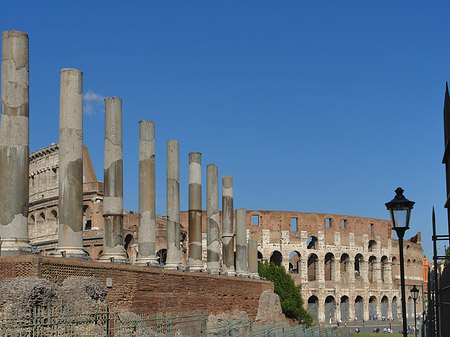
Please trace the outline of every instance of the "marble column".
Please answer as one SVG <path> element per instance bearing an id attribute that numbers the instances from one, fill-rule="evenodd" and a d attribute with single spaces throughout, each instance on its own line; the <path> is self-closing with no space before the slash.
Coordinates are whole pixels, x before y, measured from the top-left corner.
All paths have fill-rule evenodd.
<path id="1" fill-rule="evenodd" d="M 136 261 L 136 265 L 148 265 L 155 266 L 158 264 L 156 256 L 156 220 L 155 187 L 155 124 L 153 121 L 145 120 L 139 122 L 139 218 L 138 257 Z"/>
<path id="2" fill-rule="evenodd" d="M 258 252 L 257 245 L 257 241 L 253 240 L 248 240 L 248 248 L 247 246 L 248 252 L 248 267 L 249 275 L 257 277 L 259 275 L 258 272 L 258 257 L 257 259 Z"/>
<path id="3" fill-rule="evenodd" d="M 207 167 L 207 267 L 211 272 L 215 274 L 219 272 L 220 266 L 219 220 L 219 202 L 218 179 L 218 167 L 214 164 L 209 164 Z"/>
<path id="4" fill-rule="evenodd" d="M 175 269 L 179 266 L 181 266 L 180 247 L 180 193 L 179 170 L 179 143 L 174 140 L 168 140 L 167 143 L 167 220 L 167 251 L 166 268 L 171 269 Z"/>
<path id="5" fill-rule="evenodd" d="M 202 259 L 202 190 L 201 181 L 201 153 L 195 152 L 189 154 L 189 231 L 188 264 L 191 271 L 198 271 L 203 268 Z"/>
<path id="6" fill-rule="evenodd" d="M 110 261 L 113 257 L 115 262 L 124 262 L 126 255 L 123 244 L 123 165 L 122 142 L 122 102 L 120 98 L 115 97 L 105 98 L 105 143 L 104 166 L 104 199 L 103 206 L 104 228 L 104 250 L 101 260 L 106 261 Z"/>
<path id="7" fill-rule="evenodd" d="M 246 221 L 246 208 L 240 208 L 236 210 L 236 274 L 240 274 L 247 275 L 248 273 L 248 264 L 247 241 L 247 237 L 246 228 L 247 230 Z"/>
<path id="8" fill-rule="evenodd" d="M 60 114 L 59 137 L 59 200 L 58 198 L 59 218 L 58 245 L 56 250 L 59 254 L 64 251 L 66 257 L 81 258 L 83 254 L 83 108 L 82 85 L 83 76 L 82 72 L 76 69 L 61 69 L 60 94 Z"/>
<path id="9" fill-rule="evenodd" d="M 233 204 L 233 181 L 232 176 L 223 176 L 222 179 L 222 271 L 227 272 L 229 276 L 234 276 L 235 272 L 234 265 L 234 232 L 233 219 L 234 215 Z"/>
<path id="10" fill-rule="evenodd" d="M 19 31 L 9 30 L 2 33 L 1 88 L 1 115 L 0 138 L 0 225 L 1 255 L 22 255 L 31 253 L 28 236 L 28 208 L 29 186 L 28 178 L 29 172 L 29 63 L 28 34 Z"/>

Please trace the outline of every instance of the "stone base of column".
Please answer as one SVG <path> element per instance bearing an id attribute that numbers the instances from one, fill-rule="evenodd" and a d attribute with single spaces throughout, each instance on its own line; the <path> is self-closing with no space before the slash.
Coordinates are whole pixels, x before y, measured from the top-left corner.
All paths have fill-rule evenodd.
<path id="1" fill-rule="evenodd" d="M 220 270 L 220 268 L 219 263 L 207 263 L 207 271 L 208 269 L 211 273 L 212 274 L 219 274 Z"/>
<path id="2" fill-rule="evenodd" d="M 0 238 L 1 250 L 0 256 L 5 256 L 29 255 L 31 254 L 31 246 L 29 243 L 29 239 L 27 238 Z"/>
<path id="3" fill-rule="evenodd" d="M 221 273 L 224 274 L 222 273 L 227 273 L 228 276 L 235 276 L 236 274 L 234 268 L 233 269 L 229 268 L 222 268 Z"/>
<path id="4" fill-rule="evenodd" d="M 188 261 L 188 266 L 191 272 L 192 271 L 199 272 L 202 268 L 203 270 L 203 264 L 201 260 L 197 259 L 189 258 Z"/>
<path id="5" fill-rule="evenodd" d="M 135 265 L 140 266 L 147 266 L 147 265 L 156 267 L 159 266 L 156 256 L 152 256 L 148 257 L 138 257 L 136 260 Z"/>
<path id="6" fill-rule="evenodd" d="M 65 257 L 67 258 L 78 259 L 82 259 L 84 253 L 83 249 L 81 249 L 78 247 L 57 247 L 55 252 L 54 255 L 54 256 L 58 257 L 62 257 L 63 256 L 63 252 L 65 252 Z"/>
<path id="7" fill-rule="evenodd" d="M 108 251 L 103 253 L 102 257 L 98 259 L 101 262 L 107 262 L 124 263 L 127 257 L 126 253 L 122 246 L 118 246 L 120 247 L 116 247 L 116 249 L 112 249 Z M 110 258 L 114 258 L 113 262 Z"/>
<path id="8" fill-rule="evenodd" d="M 164 266 L 165 269 L 170 269 L 175 270 L 179 268 L 177 267 L 181 267 L 183 266 L 181 262 L 177 263 L 166 263 Z"/>

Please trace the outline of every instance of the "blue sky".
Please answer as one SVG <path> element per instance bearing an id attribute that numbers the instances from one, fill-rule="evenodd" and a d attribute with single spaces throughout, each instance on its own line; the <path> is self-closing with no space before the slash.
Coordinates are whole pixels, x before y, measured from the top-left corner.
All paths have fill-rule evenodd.
<path id="1" fill-rule="evenodd" d="M 431 258 L 431 208 L 435 205 L 439 233 L 447 233 L 446 211 L 443 207 L 446 198 L 444 168 L 441 163 L 444 146 L 442 117 L 445 81 L 450 81 L 449 2 L 398 1 L 141 1 L 128 4 L 123 1 L 76 1 L 18 2 L 10 1 L 3 4 L 0 14 L 0 30 L 15 29 L 27 32 L 30 38 L 30 150 L 34 151 L 58 141 L 60 68 L 79 68 L 84 74 L 84 143 L 88 146 L 99 181 L 103 179 L 104 119 L 103 97 L 117 96 L 123 99 L 124 157 L 124 201 L 126 209 L 138 211 L 138 120 L 155 120 L 157 140 L 157 213 L 165 214 L 165 148 L 168 138 L 180 141 L 181 185 L 181 208 L 186 211 L 188 198 L 188 152 L 202 152 L 204 188 L 206 184 L 206 165 L 213 162 L 219 166 L 219 175 L 232 175 L 234 179 L 234 202 L 236 208 L 301 211 L 360 216 L 387 219 L 388 214 L 383 203 L 393 199 L 395 187 L 403 186 L 407 198 L 415 201 L 408 237 L 422 230 L 425 254 Z"/>

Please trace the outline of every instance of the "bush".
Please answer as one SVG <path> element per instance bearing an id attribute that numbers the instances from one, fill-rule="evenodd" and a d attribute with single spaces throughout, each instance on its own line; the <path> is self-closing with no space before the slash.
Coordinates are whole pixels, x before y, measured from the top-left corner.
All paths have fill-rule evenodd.
<path id="1" fill-rule="evenodd" d="M 259 275 L 274 283 L 274 291 L 280 298 L 282 310 L 286 317 L 298 320 L 299 324 L 305 324 L 310 327 L 313 323 L 313 319 L 309 312 L 306 311 L 303 306 L 304 302 L 301 296 L 301 285 L 295 286 L 294 280 L 292 279 L 283 266 L 278 267 L 273 263 L 268 264 L 267 260 L 264 264 L 260 263 L 258 265 L 258 271 Z"/>

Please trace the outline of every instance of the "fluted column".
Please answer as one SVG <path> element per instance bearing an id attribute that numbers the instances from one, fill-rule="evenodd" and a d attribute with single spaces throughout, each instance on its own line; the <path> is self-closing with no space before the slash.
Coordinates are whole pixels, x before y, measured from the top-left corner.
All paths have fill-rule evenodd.
<path id="1" fill-rule="evenodd" d="M 168 140 L 167 143 L 167 217 L 167 251 L 166 268 L 171 269 L 175 269 L 179 266 L 181 266 L 180 247 L 180 193 L 179 170 L 179 143 L 174 140 Z"/>
<path id="2" fill-rule="evenodd" d="M 61 69 L 60 96 L 60 115 L 59 138 L 59 197 L 58 201 L 59 213 L 59 224 L 57 252 L 61 252 L 65 251 L 67 257 L 81 258 L 83 254 L 83 119 L 82 84 L 83 76 L 82 72 L 76 69 Z"/>
<path id="3" fill-rule="evenodd" d="M 249 275 L 252 276 L 258 276 L 258 260 L 257 256 L 258 252 L 257 247 L 257 241 L 253 240 L 248 240 L 248 267 Z"/>
<path id="4" fill-rule="evenodd" d="M 217 166 L 213 164 L 209 164 L 207 167 L 207 268 L 213 273 L 218 273 L 220 268 L 220 258 L 219 227 L 219 202 L 218 179 L 218 170 Z"/>
<path id="5" fill-rule="evenodd" d="M 246 208 L 240 208 L 236 210 L 236 274 L 240 274 L 247 275 L 248 273 L 248 255 L 247 250 L 246 219 Z"/>
<path id="6" fill-rule="evenodd" d="M 201 174 L 201 153 L 195 152 L 189 154 L 189 244 L 188 255 L 189 253 L 188 265 L 192 271 L 198 271 L 203 268 L 202 259 L 202 197 Z"/>
<path id="7" fill-rule="evenodd" d="M 28 179 L 29 171 L 29 69 L 28 34 L 19 31 L 9 30 L 2 33 L 1 92 L 1 115 L 0 138 L 0 223 L 1 255 L 18 255 L 29 254 L 31 250 L 28 237 L 28 207 L 29 185 Z"/>
<path id="8" fill-rule="evenodd" d="M 138 250 L 138 257 L 135 264 L 142 265 L 157 265 L 156 250 L 156 216 L 155 193 L 155 125 L 153 121 L 144 120 L 139 122 L 139 227 Z"/>
<path id="9" fill-rule="evenodd" d="M 123 244 L 123 166 L 122 143 L 122 102 L 120 98 L 115 97 L 105 98 L 105 144 L 104 167 L 104 199 L 103 206 L 104 228 L 104 251 L 101 260 L 107 261 L 113 258 L 115 262 L 125 261 L 126 255 Z"/>
<path id="10" fill-rule="evenodd" d="M 235 274 L 234 263 L 234 234 L 233 217 L 234 213 L 233 206 L 233 181 L 232 176 L 223 176 L 222 179 L 222 271 L 228 273 L 228 275 L 232 276 Z"/>

